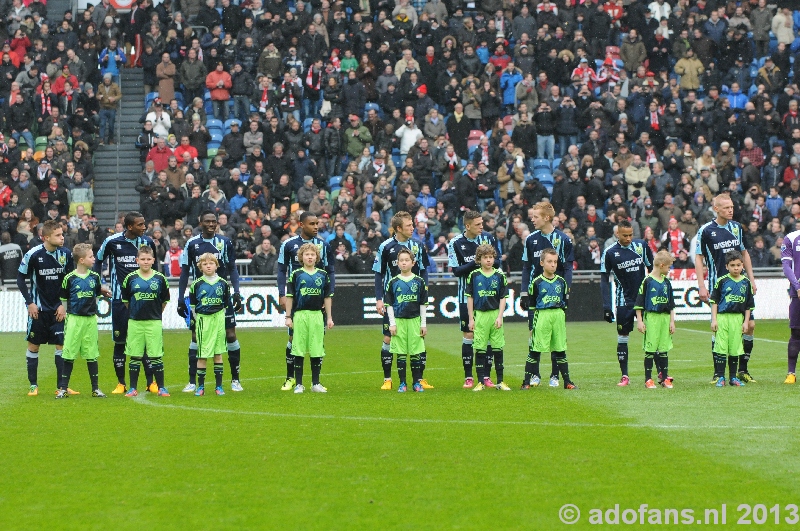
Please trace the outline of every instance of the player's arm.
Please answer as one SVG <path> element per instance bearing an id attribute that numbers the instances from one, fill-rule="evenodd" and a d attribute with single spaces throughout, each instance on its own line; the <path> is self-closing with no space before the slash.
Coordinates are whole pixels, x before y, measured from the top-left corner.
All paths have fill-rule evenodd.
<path id="1" fill-rule="evenodd" d="M 568 286 L 571 287 L 572 282 L 575 258 L 574 257 L 574 247 L 571 240 L 568 238 L 563 242 L 565 254 L 564 262 L 564 278 Z"/>
<path id="2" fill-rule="evenodd" d="M 376 310 L 379 315 L 383 316 L 385 312 L 384 293 L 384 252 L 383 244 L 379 249 L 378 254 L 373 265 L 373 270 L 375 274 L 374 283 L 376 302 Z"/>
<path id="3" fill-rule="evenodd" d="M 494 236 L 490 236 L 491 245 L 494 247 L 496 254 L 496 259 L 493 266 L 497 269 L 502 269 L 502 253 L 500 248 L 499 241 Z"/>
<path id="4" fill-rule="evenodd" d="M 129 303 L 131 295 L 128 280 L 129 276 L 126 276 L 121 286 L 121 300 L 125 307 L 129 309 Z"/>
<path id="5" fill-rule="evenodd" d="M 448 263 L 454 276 L 461 278 L 467 276 L 478 267 L 474 261 L 461 264 L 459 254 L 452 241 L 449 243 L 448 254 Z"/>
<path id="6" fill-rule="evenodd" d="M 330 295 L 333 296 L 335 289 L 335 265 L 334 261 L 330 259 L 331 255 L 330 248 L 328 243 L 323 243 L 323 250 L 325 257 L 325 269 L 328 274 L 329 287 L 330 291 Z"/>
<path id="7" fill-rule="evenodd" d="M 695 252 L 695 267 L 699 292 L 699 296 L 702 302 L 709 302 L 709 292 L 705 284 L 705 268 L 704 259 L 702 253 L 702 230 L 698 236 Z"/>
<path id="8" fill-rule="evenodd" d="M 235 260 L 236 254 L 232 242 L 228 239 L 226 242 L 226 255 L 233 258 L 229 263 L 229 279 L 233 292 L 231 299 L 231 304 L 234 312 L 241 312 L 243 305 L 243 299 L 240 290 L 240 285 L 238 271 Z"/>
<path id="9" fill-rule="evenodd" d="M 671 282 L 667 278 L 666 280 L 668 288 L 668 297 L 669 301 L 668 303 L 668 307 L 670 311 L 670 318 L 669 333 L 674 335 L 675 329 L 675 310 L 676 306 L 674 300 L 674 294 Z"/>
<path id="10" fill-rule="evenodd" d="M 287 290 L 285 293 L 285 319 L 287 327 L 292 328 L 292 314 L 294 291 L 294 273 L 289 279 L 288 283 L 286 286 Z"/>
<path id="11" fill-rule="evenodd" d="M 718 305 L 712 301 L 711 304 L 711 331 L 715 333 L 718 329 L 717 317 L 718 313 Z M 746 323 L 748 320 L 743 321 Z"/>
<path id="12" fill-rule="evenodd" d="M 38 307 L 33 301 L 33 299 L 28 287 L 27 281 L 28 277 L 27 270 L 27 263 L 24 257 L 23 261 L 17 274 L 16 284 L 25 301 L 29 316 L 33 319 L 38 319 Z M 22 271 L 24 267 L 25 272 Z"/>
<path id="13" fill-rule="evenodd" d="M 190 266 L 186 263 L 181 265 L 181 271 L 179 279 L 178 292 L 178 305 L 177 312 L 179 316 L 185 319 L 188 315 L 188 309 L 186 305 L 184 294 L 188 284 L 190 273 Z M 182 261 L 187 252 L 186 249 L 181 257 Z"/>
<path id="14" fill-rule="evenodd" d="M 162 302 L 162 315 L 167 305 L 170 300 L 170 296 L 169 283 L 166 276 L 162 275 L 161 277 L 163 281 L 161 288 L 160 298 Z"/>
<path id="15" fill-rule="evenodd" d="M 419 301 L 420 307 L 420 316 L 421 336 L 426 338 L 427 332 L 427 312 L 428 298 L 427 283 L 422 281 L 420 289 L 420 297 Z"/>
<path id="16" fill-rule="evenodd" d="M 522 273 L 521 286 L 525 286 L 530 289 L 532 267 L 529 258 L 532 254 L 529 255 L 528 243 L 529 237 L 527 237 L 523 243 L 524 248 L 523 252 L 522 261 Z"/>
<path id="17" fill-rule="evenodd" d="M 784 275 L 790 283 L 791 288 L 795 294 L 797 294 L 800 298 L 800 283 L 794 273 L 793 267 L 794 263 L 794 251 L 792 242 L 787 238 L 785 236 L 781 250 L 781 261 Z"/>
<path id="18" fill-rule="evenodd" d="M 332 318 L 332 297 L 328 296 L 329 297 L 325 297 L 323 304 L 327 318 L 327 329 L 332 329 L 334 326 L 334 322 Z"/>
<path id="19" fill-rule="evenodd" d="M 499 301 L 498 312 L 498 316 L 495 322 L 495 328 L 499 329 L 503 324 L 503 316 L 506 306 L 507 300 L 507 296 L 502 296 Z"/>
<path id="20" fill-rule="evenodd" d="M 756 293 L 757 289 L 756 283 L 753 271 L 752 262 L 748 250 L 744 250 L 740 253 L 742 253 L 745 271 L 751 284 L 753 293 Z"/>

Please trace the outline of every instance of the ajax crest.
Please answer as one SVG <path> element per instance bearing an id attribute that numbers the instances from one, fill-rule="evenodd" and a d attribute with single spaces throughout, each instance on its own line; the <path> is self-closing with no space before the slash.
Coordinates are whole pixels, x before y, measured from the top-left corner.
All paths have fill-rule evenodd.
<path id="1" fill-rule="evenodd" d="M 323 279 L 320 277 L 315 280 L 315 285 L 319 287 L 320 286 L 323 284 Z"/>
<path id="2" fill-rule="evenodd" d="M 150 283 L 150 289 L 153 291 L 157 291 L 159 286 L 158 282 L 156 281 L 154 281 Z"/>
<path id="3" fill-rule="evenodd" d="M 222 286 L 217 286 L 215 292 L 217 296 L 221 296 L 223 294 L 223 290 Z"/>

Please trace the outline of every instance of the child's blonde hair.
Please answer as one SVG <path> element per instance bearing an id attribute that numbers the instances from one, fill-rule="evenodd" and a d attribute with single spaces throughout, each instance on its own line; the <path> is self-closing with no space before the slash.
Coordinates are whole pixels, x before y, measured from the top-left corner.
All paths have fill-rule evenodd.
<path id="1" fill-rule="evenodd" d="M 84 258 L 93 250 L 92 245 L 87 243 L 79 243 L 74 246 L 72 251 L 75 263 Z"/>
<path id="2" fill-rule="evenodd" d="M 205 262 L 213 262 L 218 269 L 219 265 L 219 262 L 215 255 L 211 253 L 203 253 L 198 259 L 198 265 L 201 265 Z"/>
<path id="3" fill-rule="evenodd" d="M 484 256 L 489 256 L 496 257 L 497 253 L 494 247 L 488 244 L 482 244 L 477 247 L 476 251 L 475 260 L 476 262 L 480 262 Z"/>
<path id="4" fill-rule="evenodd" d="M 556 256 L 558 259 L 558 254 L 555 249 L 551 248 L 547 248 L 543 250 L 542 251 L 540 257 L 540 263 L 544 265 L 544 262 L 545 256 L 550 255 Z"/>
<path id="5" fill-rule="evenodd" d="M 555 210 L 552 204 L 548 202 L 543 201 L 535 204 L 533 207 L 534 210 L 538 210 L 543 217 L 547 217 L 552 221 L 555 217 Z"/>
<path id="6" fill-rule="evenodd" d="M 674 261 L 674 257 L 669 252 L 665 250 L 660 250 L 654 258 L 654 266 L 667 265 L 671 265 Z"/>
<path id="7" fill-rule="evenodd" d="M 301 245 L 296 254 L 300 257 L 300 261 L 302 264 L 302 257 L 307 251 L 311 251 L 315 253 L 316 257 L 315 263 L 316 262 L 320 261 L 321 257 L 320 256 L 320 252 L 318 248 L 315 244 L 311 243 L 306 243 Z"/>

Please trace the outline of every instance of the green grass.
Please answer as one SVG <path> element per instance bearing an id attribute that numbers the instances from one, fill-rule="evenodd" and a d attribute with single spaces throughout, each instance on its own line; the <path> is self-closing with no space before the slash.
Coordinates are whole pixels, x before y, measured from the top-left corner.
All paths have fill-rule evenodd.
<path id="1" fill-rule="evenodd" d="M 71 386 L 84 394 L 61 402 L 51 399 L 55 381 L 50 347 L 43 347 L 40 362 L 41 396 L 27 398 L 23 335 L 5 333 L 0 348 L 0 457 L 5 472 L 0 478 L 0 529 L 364 529 L 412 527 L 464 529 L 487 526 L 503 529 L 562 529 L 557 510 L 573 502 L 583 511 L 580 523 L 572 528 L 587 528 L 590 508 L 622 507 L 694 508 L 702 519 L 702 509 L 727 504 L 729 526 L 738 519 L 737 504 L 800 504 L 798 445 L 796 433 L 800 387 L 785 386 L 787 323 L 759 321 L 751 372 L 760 382 L 741 388 L 717 389 L 707 383 L 711 375 L 708 323 L 680 323 L 670 361 L 676 389 L 644 389 L 640 334 L 631 335 L 631 387 L 619 389 L 614 327 L 601 322 L 568 325 L 570 369 L 579 391 L 544 388 L 518 392 L 527 346 L 527 329 L 521 324 L 507 325 L 506 379 L 515 391 L 474 393 L 461 389 L 460 334 L 455 325 L 430 326 L 427 378 L 437 389 L 423 394 L 380 392 L 379 327 L 340 327 L 328 333 L 322 382 L 330 389 L 327 395 L 280 393 L 284 372 L 285 330 L 240 330 L 244 393 L 198 398 L 183 393 L 188 333 L 165 333 L 167 382 L 173 397 L 91 399 L 84 362 L 77 361 Z M 101 334 L 101 387 L 109 394 L 114 383 L 109 334 Z M 771 516 L 765 528 L 776 529 Z"/>

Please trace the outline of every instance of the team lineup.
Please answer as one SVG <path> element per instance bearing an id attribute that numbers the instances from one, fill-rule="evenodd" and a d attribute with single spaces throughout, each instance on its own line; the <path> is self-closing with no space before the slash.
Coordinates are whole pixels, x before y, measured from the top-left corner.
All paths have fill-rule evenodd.
<path id="1" fill-rule="evenodd" d="M 168 398 L 164 375 L 162 315 L 170 299 L 169 280 L 158 271 L 154 241 L 147 234 L 144 216 L 132 211 L 123 218 L 124 230 L 105 239 L 95 257 L 90 244 L 79 244 L 66 250 L 61 226 L 48 220 L 42 228 L 42 243 L 24 254 L 16 282 L 29 312 L 26 355 L 30 397 L 39 394 L 38 365 L 40 345 L 55 345 L 56 399 L 81 394 L 68 386 L 77 356 L 86 360 L 94 397 L 106 397 L 98 383 L 97 298 L 102 295 L 111 299 L 113 363 L 118 383 L 111 393 L 138 396 L 140 372 L 143 367 L 146 391 Z M 178 287 L 178 312 L 192 332 L 188 350 L 188 382 L 182 391 L 203 397 L 209 360 L 213 360 L 214 393 L 224 395 L 223 379 L 227 354 L 231 392 L 244 391 L 240 378 L 241 349 L 236 335 L 236 314 L 243 307 L 232 241 L 218 233 L 218 219 L 212 211 L 200 215 L 200 233 L 186 241 Z M 668 362 L 675 328 L 675 304 L 668 274 L 674 258 L 666 250 L 654 254 L 645 242 L 634 238 L 631 223 L 624 219 L 617 222 L 617 241 L 602 253 L 600 286 L 605 320 L 617 326 L 616 352 L 621 374 L 618 386 L 629 386 L 629 337 L 635 326 L 643 335 L 645 388 L 674 388 Z M 741 225 L 733 220 L 733 204 L 727 195 L 718 195 L 713 202 L 716 218 L 699 229 L 695 254 L 700 297 L 711 306 L 713 384 L 719 387 L 755 383 L 748 367 L 753 349 L 755 280 Z M 422 392 L 435 388 L 425 379 L 429 256 L 423 243 L 413 237 L 413 216 L 401 211 L 391 219 L 392 236 L 380 245 L 373 264 L 377 312 L 383 317 L 380 357 L 384 377 L 379 389 Z M 502 320 L 508 297 L 508 280 L 501 267 L 498 241 L 484 230 L 482 214 L 470 210 L 463 214 L 463 232 L 448 243 L 448 264 L 457 280 L 464 389 L 512 391 L 504 376 L 505 334 Z M 306 356 L 311 368 L 311 392 L 328 392 L 321 382 L 325 333 L 334 326 L 335 265 L 328 244 L 317 235 L 317 217 L 304 211 L 297 235 L 283 241 L 279 251 L 277 285 L 289 338 L 285 348 L 286 377 L 280 390 L 304 393 L 303 373 Z M 535 229 L 525 238 L 522 262 L 523 308 L 528 309 L 529 344 L 521 390 L 542 385 L 541 354 L 550 354 L 549 386 L 577 389 L 568 369 L 566 315 L 572 281 L 573 246 L 569 236 L 552 226 L 555 212 L 549 202 L 535 204 L 530 217 Z M 791 286 L 787 383 L 793 383 L 800 342 L 800 285 L 799 232 L 786 235 L 782 252 L 784 272 Z M 102 284 L 103 264 L 108 264 L 109 286 Z"/>

